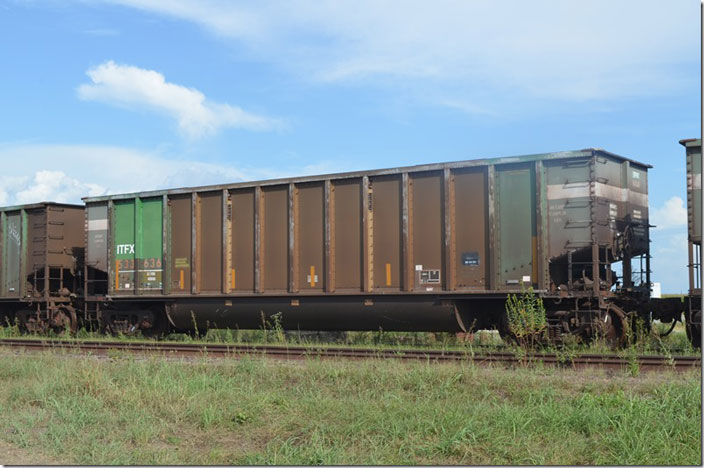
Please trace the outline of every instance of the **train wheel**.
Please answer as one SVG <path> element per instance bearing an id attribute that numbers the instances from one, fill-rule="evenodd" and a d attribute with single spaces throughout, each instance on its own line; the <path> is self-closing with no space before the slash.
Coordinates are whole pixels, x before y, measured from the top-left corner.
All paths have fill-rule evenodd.
<path id="1" fill-rule="evenodd" d="M 597 328 L 599 334 L 610 348 L 615 349 L 621 348 L 627 343 L 628 329 L 628 323 L 626 315 L 622 309 L 615 305 L 611 304 L 604 313 L 599 321 L 599 325 Z"/>
<path id="2" fill-rule="evenodd" d="M 53 316 L 51 323 L 51 327 L 55 333 L 59 334 L 67 331 L 71 334 L 75 334 L 78 328 L 78 323 L 76 311 L 73 307 L 69 306 L 65 307 L 61 307 Z"/>
<path id="3" fill-rule="evenodd" d="M 163 311 L 153 311 L 153 312 L 149 320 L 144 319 L 140 325 L 140 328 L 142 335 L 148 338 L 153 338 L 160 339 L 166 336 L 170 331 L 170 325 Z"/>

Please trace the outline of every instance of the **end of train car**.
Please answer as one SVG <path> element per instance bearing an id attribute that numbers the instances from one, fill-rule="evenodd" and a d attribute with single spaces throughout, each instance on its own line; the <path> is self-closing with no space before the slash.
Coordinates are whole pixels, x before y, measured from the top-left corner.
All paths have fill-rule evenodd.
<path id="1" fill-rule="evenodd" d="M 701 245 L 702 241 L 702 189 L 701 185 L 702 171 L 702 148 L 701 139 L 684 139 L 679 141 L 686 149 L 687 188 L 688 241 L 688 276 L 689 284 L 685 316 L 687 334 L 694 346 L 701 347 L 702 329 L 702 253 Z"/>
<path id="2" fill-rule="evenodd" d="M 44 332 L 50 329 L 76 331 L 78 324 L 77 299 L 82 296 L 83 280 L 81 268 L 84 251 L 84 206 L 50 202 L 0 208 L 0 318 L 4 324 L 18 324 L 22 330 Z"/>

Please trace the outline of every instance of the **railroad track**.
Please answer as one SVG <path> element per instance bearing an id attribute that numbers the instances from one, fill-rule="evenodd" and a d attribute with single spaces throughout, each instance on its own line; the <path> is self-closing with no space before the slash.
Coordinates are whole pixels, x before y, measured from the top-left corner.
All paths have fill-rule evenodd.
<path id="1" fill-rule="evenodd" d="M 616 355 L 582 354 L 569 356 L 552 353 L 538 353 L 531 355 L 521 356 L 511 353 L 434 350 L 402 349 L 397 350 L 339 347 L 227 344 L 205 344 L 162 342 L 94 341 L 0 338 L 0 346 L 28 351 L 65 350 L 91 354 L 104 355 L 116 351 L 141 354 L 158 354 L 176 357 L 198 356 L 219 357 L 263 356 L 281 359 L 330 358 L 345 359 L 367 359 L 372 358 L 444 362 L 471 361 L 478 364 L 503 364 L 508 366 L 527 365 L 539 363 L 559 367 L 578 368 L 593 367 L 616 368 L 626 368 L 637 362 L 640 370 L 655 370 L 674 369 L 678 370 L 701 369 L 702 361 L 701 356 L 636 356 L 624 357 Z"/>

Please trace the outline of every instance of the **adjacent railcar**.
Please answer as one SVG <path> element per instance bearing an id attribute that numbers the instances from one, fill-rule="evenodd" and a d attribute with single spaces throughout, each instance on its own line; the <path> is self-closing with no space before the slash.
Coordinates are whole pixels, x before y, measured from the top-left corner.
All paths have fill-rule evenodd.
<path id="1" fill-rule="evenodd" d="M 685 313 L 687 334 L 691 342 L 697 347 L 701 347 L 702 319 L 702 272 L 701 268 L 702 262 L 702 252 L 701 248 L 702 234 L 702 192 L 701 188 L 702 166 L 702 150 L 701 139 L 686 139 L 679 142 L 686 148 L 687 188 L 688 236 L 688 254 L 689 288 L 687 306 Z"/>
<path id="2" fill-rule="evenodd" d="M 623 340 L 628 316 L 650 313 L 646 305 L 649 295 L 648 165 L 597 148 L 573 151 L 223 185 L 86 198 L 85 319 L 99 321 L 112 330 L 141 330 L 146 333 L 209 327 L 257 328 L 278 312 L 284 329 L 460 331 L 496 327 L 506 332 L 504 313 L 506 295 L 532 287 L 546 302 L 551 334 L 574 333 L 588 338 L 600 331 Z M 620 278 L 611 266 L 622 264 Z"/>
<path id="3" fill-rule="evenodd" d="M 59 330 L 67 329 L 75 331 L 78 325 L 77 298 L 81 293 L 83 282 L 81 267 L 84 248 L 84 207 L 61 203 L 44 202 L 35 204 L 0 208 L 0 317 L 3 323 L 17 323 L 24 329 L 36 331 Z"/>

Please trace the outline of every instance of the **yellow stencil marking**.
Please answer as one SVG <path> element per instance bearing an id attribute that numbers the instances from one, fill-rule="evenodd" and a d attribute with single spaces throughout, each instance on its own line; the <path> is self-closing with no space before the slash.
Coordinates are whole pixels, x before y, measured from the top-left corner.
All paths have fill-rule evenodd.
<path id="1" fill-rule="evenodd" d="M 236 283 L 235 272 L 235 268 L 231 269 L 231 289 L 234 290 L 235 288 Z"/>
<path id="2" fill-rule="evenodd" d="M 386 263 L 386 286 L 391 286 L 391 265 L 390 263 Z"/>
<path id="3" fill-rule="evenodd" d="M 315 287 L 316 282 L 315 281 L 315 268 L 314 266 L 310 266 L 310 283 L 311 287 Z"/>
<path id="4" fill-rule="evenodd" d="M 119 288 L 119 271 L 120 261 L 118 260 L 116 260 L 115 277 L 115 289 L 118 290 Z"/>
<path id="5" fill-rule="evenodd" d="M 180 273 L 179 286 L 182 291 L 184 288 L 184 270 L 180 270 Z"/>

